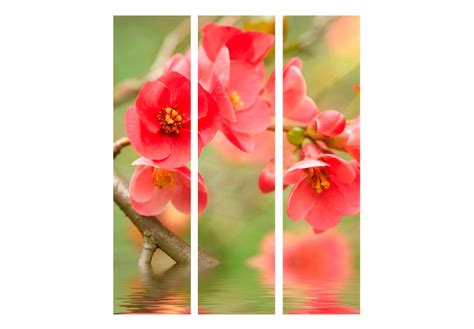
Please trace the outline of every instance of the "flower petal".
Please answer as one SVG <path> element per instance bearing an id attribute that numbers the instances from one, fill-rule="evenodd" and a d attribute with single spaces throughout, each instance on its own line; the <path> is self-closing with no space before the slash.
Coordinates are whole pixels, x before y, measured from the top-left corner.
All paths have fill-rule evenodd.
<path id="1" fill-rule="evenodd" d="M 321 192 L 315 200 L 314 205 L 305 218 L 313 228 L 319 231 L 326 230 L 335 226 L 339 223 L 344 214 L 344 208 L 346 207 L 344 198 L 341 192 L 332 184 L 329 189 Z"/>
<path id="2" fill-rule="evenodd" d="M 312 120 L 319 112 L 318 108 L 314 101 L 309 97 L 305 96 L 298 106 L 295 106 L 293 111 L 289 113 L 285 112 L 284 117 L 290 120 L 298 122 L 304 124 L 309 124 Z"/>
<path id="3" fill-rule="evenodd" d="M 136 100 L 136 108 L 141 120 L 151 132 L 157 132 L 160 128 L 160 123 L 156 117 L 163 109 L 169 106 L 170 96 L 170 92 L 165 84 L 160 81 L 156 80 L 147 82 L 141 89 Z"/>
<path id="4" fill-rule="evenodd" d="M 330 154 L 320 154 L 318 157 L 319 160 L 323 161 L 329 165 L 329 169 L 331 173 L 331 179 L 335 179 L 339 182 L 344 183 L 349 183 L 353 182 L 356 177 L 356 172 L 355 168 L 351 164 L 351 163 L 343 159 L 336 155 Z"/>
<path id="5" fill-rule="evenodd" d="M 139 165 L 135 170 L 131 179 L 129 188 L 130 198 L 138 202 L 142 203 L 147 201 L 151 199 L 156 188 L 156 187 L 153 183 L 153 167 Z"/>
<path id="6" fill-rule="evenodd" d="M 216 76 L 221 82 L 225 87 L 229 82 L 230 74 L 230 62 L 229 53 L 227 47 L 222 47 L 218 54 L 217 55 L 216 59 L 213 64 L 212 69 L 212 74 Z"/>
<path id="7" fill-rule="evenodd" d="M 190 193 L 190 188 L 184 185 L 182 181 L 182 177 L 178 174 L 175 176 L 177 177 L 176 182 L 173 188 L 173 194 L 171 198 L 171 201 L 174 207 L 179 211 L 185 214 L 189 214 L 191 206 Z"/>
<path id="8" fill-rule="evenodd" d="M 291 114 L 300 103 L 306 95 L 306 84 L 303 76 L 301 72 L 298 68 L 294 66 L 290 66 L 284 76 L 283 83 L 283 94 L 284 114 L 285 116 Z"/>
<path id="9" fill-rule="evenodd" d="M 182 54 L 178 53 L 174 55 L 164 64 L 162 75 L 172 71 L 180 73 L 180 74 L 189 79 L 190 79 L 190 62 L 188 57 Z"/>
<path id="10" fill-rule="evenodd" d="M 303 175 L 306 176 L 306 173 L 304 173 L 303 169 L 315 167 L 326 166 L 328 165 L 324 162 L 313 159 L 306 159 L 297 162 L 293 165 L 284 173 L 283 180 L 285 184 L 295 184 L 300 181 Z"/>
<path id="11" fill-rule="evenodd" d="M 245 152 L 252 152 L 255 148 L 255 144 L 251 136 L 247 134 L 238 132 L 231 129 L 228 125 L 224 124 L 222 124 L 221 129 L 222 132 L 233 145 L 237 147 L 241 150 Z"/>
<path id="12" fill-rule="evenodd" d="M 316 201 L 318 195 L 312 188 L 308 179 L 303 178 L 291 191 L 288 197 L 286 207 L 286 211 L 289 218 L 295 221 L 298 221 L 306 217 L 306 216 L 313 206 Z"/>
<path id="13" fill-rule="evenodd" d="M 226 43 L 232 36 L 240 32 L 240 29 L 230 26 L 226 26 L 220 25 L 213 23 L 208 23 L 203 26 L 202 31 L 202 45 L 206 52 L 208 57 L 213 61 L 214 61 L 219 51 Z"/>
<path id="14" fill-rule="evenodd" d="M 155 161 L 159 166 L 167 169 L 171 168 L 171 169 L 183 166 L 190 160 L 190 145 L 191 141 L 190 138 L 191 132 L 186 129 L 181 129 L 177 136 L 169 137 L 169 142 L 171 150 L 172 150 L 167 158 L 163 159 L 155 160 Z"/>
<path id="15" fill-rule="evenodd" d="M 140 214 L 146 216 L 153 216 L 158 215 L 164 211 L 166 206 L 170 200 L 172 195 L 172 189 L 168 188 L 161 189 L 155 189 L 151 199 L 146 202 L 141 203 L 132 199 L 131 200 L 132 207 Z"/>
<path id="16" fill-rule="evenodd" d="M 236 112 L 236 122 L 231 125 L 233 129 L 239 132 L 251 134 L 255 134 L 263 132 L 268 128 L 271 122 L 271 116 L 269 104 L 265 101 L 259 99 L 251 108 L 244 110 L 240 110 Z"/>
<path id="17" fill-rule="evenodd" d="M 125 124 L 127 135 L 132 145 L 138 153 L 150 159 L 157 160 L 165 158 L 170 155 L 171 150 L 168 137 L 160 132 L 156 133 L 150 132 L 145 125 L 141 122 L 135 106 L 130 106 L 125 115 Z"/>
<path id="18" fill-rule="evenodd" d="M 229 82 L 226 88 L 228 96 L 235 91 L 237 92 L 244 105 L 242 109 L 246 109 L 252 106 L 255 102 L 263 85 L 263 81 L 260 75 L 253 66 L 246 62 L 239 60 L 232 60 L 230 63 L 230 77 Z"/>
<path id="19" fill-rule="evenodd" d="M 169 100 L 166 106 L 172 107 L 177 106 L 179 113 L 183 116 L 183 120 L 187 121 L 190 120 L 190 99 L 191 95 L 190 88 L 190 82 L 187 78 L 180 74 L 176 72 L 170 72 L 166 74 L 161 76 L 158 80 L 165 84 L 169 91 Z"/>

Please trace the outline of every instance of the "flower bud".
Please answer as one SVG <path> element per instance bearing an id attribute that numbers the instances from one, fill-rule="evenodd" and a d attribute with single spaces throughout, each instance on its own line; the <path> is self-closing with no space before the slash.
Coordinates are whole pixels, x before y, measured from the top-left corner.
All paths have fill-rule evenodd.
<path id="1" fill-rule="evenodd" d="M 320 133 L 325 136 L 330 137 L 335 136 L 340 134 L 344 131 L 346 124 L 346 120 L 343 114 L 335 110 L 326 110 L 328 111 L 321 112 L 317 115 L 314 121 L 315 123 L 315 128 L 319 134 Z"/>
<path id="2" fill-rule="evenodd" d="M 274 161 L 272 160 L 263 168 L 259 176 L 258 182 L 259 188 L 262 193 L 267 193 L 271 192 L 275 190 L 275 176 L 274 165 Z"/>

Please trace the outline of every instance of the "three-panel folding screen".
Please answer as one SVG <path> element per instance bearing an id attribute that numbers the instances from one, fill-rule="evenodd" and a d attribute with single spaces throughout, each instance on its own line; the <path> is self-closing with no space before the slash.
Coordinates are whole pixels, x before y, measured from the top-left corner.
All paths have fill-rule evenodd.
<path id="1" fill-rule="evenodd" d="M 166 314 L 359 314 L 359 270 L 360 108 L 359 16 L 242 16 L 238 17 L 116 16 L 114 23 L 114 312 L 118 314 L 141 313 Z"/>

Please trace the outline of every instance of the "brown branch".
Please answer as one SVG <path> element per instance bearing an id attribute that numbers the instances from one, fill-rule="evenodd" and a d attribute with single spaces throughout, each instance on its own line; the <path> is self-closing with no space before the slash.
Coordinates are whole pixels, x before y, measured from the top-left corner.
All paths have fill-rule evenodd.
<path id="1" fill-rule="evenodd" d="M 293 126 L 285 125 L 283 125 L 283 132 L 288 132 L 293 128 L 294 128 Z M 266 129 L 270 131 L 275 131 L 275 127 L 274 125 L 271 125 Z"/>
<path id="2" fill-rule="evenodd" d="M 154 254 L 158 246 L 149 240 L 149 239 L 145 237 L 144 236 L 142 249 L 139 260 L 139 267 L 145 269 L 151 266 L 151 262 Z"/>
<path id="3" fill-rule="evenodd" d="M 179 44 L 189 35 L 190 29 L 190 23 L 189 19 L 184 19 L 173 31 L 166 36 L 158 53 L 150 69 L 143 77 L 134 79 L 125 80 L 114 87 L 114 105 L 117 105 L 128 100 L 137 94 L 143 84 L 149 80 L 153 80 L 160 76 L 163 66 L 166 62 L 173 54 Z"/>
<path id="4" fill-rule="evenodd" d="M 122 148 L 126 147 L 126 146 L 130 145 L 130 142 L 128 138 L 127 137 L 123 137 L 118 140 L 114 142 L 113 149 L 113 154 L 114 158 L 121 152 Z"/>
<path id="5" fill-rule="evenodd" d="M 114 174 L 114 201 L 138 229 L 142 234 L 147 244 L 154 244 L 179 264 L 190 264 L 191 259 L 190 246 L 183 240 L 168 229 L 155 217 L 145 216 L 140 215 L 132 208 L 127 188 L 125 184 L 118 176 Z M 199 249 L 198 263 L 200 267 L 207 268 L 215 266 L 220 262 Z M 145 263 L 151 261 L 151 257 L 146 255 Z M 149 251 L 152 249 L 148 247 Z"/>

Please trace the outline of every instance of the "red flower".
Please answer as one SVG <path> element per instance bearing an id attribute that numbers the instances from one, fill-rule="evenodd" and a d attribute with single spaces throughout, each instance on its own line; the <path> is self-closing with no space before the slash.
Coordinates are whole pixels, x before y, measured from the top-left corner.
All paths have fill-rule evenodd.
<path id="1" fill-rule="evenodd" d="M 211 61 L 215 61 L 219 53 L 224 46 L 229 50 L 229 56 L 231 60 L 242 60 L 254 65 L 262 61 L 264 57 L 273 45 L 274 41 L 273 35 L 264 32 L 256 31 L 243 31 L 235 27 L 219 25 L 214 23 L 207 23 L 202 29 L 202 45 Z"/>
<path id="2" fill-rule="evenodd" d="M 188 78 L 174 71 L 169 71 L 156 80 L 148 82 L 143 86 L 138 95 L 135 104 L 130 107 L 126 113 L 125 122 L 128 137 L 135 150 L 143 156 L 152 160 L 163 168 L 176 168 L 185 165 L 190 159 L 190 82 Z M 199 123 L 200 149 L 213 137 L 219 127 L 219 118 L 215 103 L 209 100 L 209 96 L 203 89 L 199 87 Z"/>
<path id="3" fill-rule="evenodd" d="M 315 126 L 316 131 L 324 135 L 325 136 L 330 137 L 335 136 L 341 134 L 344 130 L 346 126 L 346 120 L 343 114 L 335 110 L 326 110 L 318 114 L 314 120 Z"/>
<path id="4" fill-rule="evenodd" d="M 318 114 L 318 108 L 312 99 L 306 95 L 306 83 L 301 71 L 302 67 L 302 61 L 298 58 L 292 58 L 283 69 L 283 113 L 285 118 L 291 121 L 307 124 Z M 266 89 L 269 100 L 274 113 L 275 82 L 274 71 L 269 79 Z"/>
<path id="5" fill-rule="evenodd" d="M 284 175 L 284 183 L 289 184 L 296 184 L 289 195 L 287 202 L 286 209 L 288 216 L 293 220 L 297 221 L 304 218 L 317 232 L 320 232 L 336 226 L 344 215 L 352 215 L 359 212 L 359 195 L 360 177 L 358 163 L 354 162 L 348 162 L 335 155 L 329 154 L 316 154 L 311 158 L 307 158 L 298 162 L 288 169 Z"/>
<path id="6" fill-rule="evenodd" d="M 185 55 L 178 53 L 174 55 L 167 61 L 163 67 L 162 75 L 163 73 L 163 75 L 169 72 L 175 72 L 179 73 L 185 77 L 189 79 L 190 79 L 190 52 L 188 51 Z"/>
<path id="7" fill-rule="evenodd" d="M 173 169 L 166 169 L 159 166 L 151 160 L 142 157 L 134 162 L 137 167 L 132 177 L 129 188 L 131 204 L 136 211 L 142 215 L 149 216 L 157 215 L 163 212 L 167 204 L 171 201 L 174 207 L 181 212 L 186 214 L 190 213 L 190 170 L 185 166 Z M 198 187 L 198 193 L 199 211 L 201 211 L 206 207 L 207 201 L 207 188 L 202 177 L 199 174 Z"/>
<path id="8" fill-rule="evenodd" d="M 272 35 L 262 32 L 254 31 L 244 32 L 237 28 L 210 23 L 205 25 L 202 31 L 203 39 L 202 43 L 203 47 L 199 53 L 199 81 L 212 96 L 216 102 L 222 119 L 221 130 L 231 143 L 245 152 L 252 152 L 255 147 L 252 135 L 260 133 L 266 130 L 270 124 L 271 118 L 269 103 L 260 96 L 264 86 L 264 65 L 262 61 L 264 57 L 273 44 L 274 39 Z"/>
<path id="9" fill-rule="evenodd" d="M 228 139 L 236 146 L 244 152 L 253 152 L 255 145 L 251 135 L 263 132 L 267 129 L 271 121 L 271 114 L 268 102 L 259 97 L 260 92 L 263 87 L 263 78 L 256 67 L 242 60 L 230 60 L 228 48 L 223 47 L 219 53 L 215 62 L 211 62 L 203 51 L 200 52 L 199 63 L 200 63 L 199 80 L 216 101 L 222 119 L 221 130 Z"/>
<path id="10" fill-rule="evenodd" d="M 344 147 L 347 152 L 352 156 L 359 162 L 360 162 L 360 117 L 357 117 L 351 124 L 346 127 L 344 134 L 348 135 L 347 136 L 347 140 Z"/>

